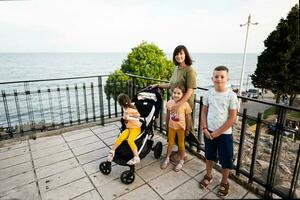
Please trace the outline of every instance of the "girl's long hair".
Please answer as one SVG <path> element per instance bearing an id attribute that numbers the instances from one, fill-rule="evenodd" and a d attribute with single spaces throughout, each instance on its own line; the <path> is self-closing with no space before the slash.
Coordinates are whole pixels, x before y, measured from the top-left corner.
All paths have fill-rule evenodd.
<path id="1" fill-rule="evenodd" d="M 133 106 L 131 100 L 129 96 L 123 93 L 122 93 L 118 96 L 117 100 L 118 98 L 118 101 L 119 105 L 125 108 L 128 108 L 137 109 L 134 105 Z"/>

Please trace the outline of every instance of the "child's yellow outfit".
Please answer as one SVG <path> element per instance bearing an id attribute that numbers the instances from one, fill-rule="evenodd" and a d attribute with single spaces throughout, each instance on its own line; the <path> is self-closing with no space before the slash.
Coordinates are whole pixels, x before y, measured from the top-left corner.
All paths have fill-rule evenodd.
<path id="1" fill-rule="evenodd" d="M 138 120 L 128 120 L 126 124 L 126 128 L 117 139 L 115 143 L 119 145 L 125 140 L 127 139 L 129 145 L 132 151 L 137 150 L 137 147 L 134 141 L 140 133 L 141 131 L 141 122 Z M 124 109 L 124 116 L 135 116 L 139 117 L 140 116 L 139 112 L 135 109 L 131 108 L 126 108 L 128 109 Z"/>
<path id="2" fill-rule="evenodd" d="M 166 106 L 167 108 L 170 112 L 169 127 L 168 140 L 168 146 L 173 146 L 175 142 L 175 137 L 177 132 L 178 142 L 178 149 L 181 150 L 185 150 L 185 137 L 186 123 L 185 119 L 186 115 L 191 113 L 192 112 L 191 108 L 187 102 L 186 102 L 182 105 L 175 111 L 170 111 L 170 107 L 175 104 L 174 100 L 169 100 L 171 101 L 168 101 Z"/>

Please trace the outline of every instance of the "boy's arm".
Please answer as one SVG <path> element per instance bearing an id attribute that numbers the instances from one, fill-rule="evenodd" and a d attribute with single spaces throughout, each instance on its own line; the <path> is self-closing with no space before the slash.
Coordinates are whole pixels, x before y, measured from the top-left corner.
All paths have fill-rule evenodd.
<path id="1" fill-rule="evenodd" d="M 208 107 L 204 105 L 203 106 L 203 107 L 201 115 L 201 121 L 203 132 L 207 138 L 212 139 L 211 135 L 208 131 L 207 126 L 207 119 Z"/>
<path id="2" fill-rule="evenodd" d="M 185 135 L 187 136 L 189 134 L 190 130 L 191 118 L 191 114 L 189 113 L 188 112 L 185 116 L 186 126 Z"/>
<path id="3" fill-rule="evenodd" d="M 218 129 L 214 131 L 214 132 L 210 134 L 212 138 L 216 138 L 218 137 L 224 132 L 228 129 L 236 122 L 237 116 L 237 109 L 231 109 L 229 113 L 229 117 L 227 121 Z"/>

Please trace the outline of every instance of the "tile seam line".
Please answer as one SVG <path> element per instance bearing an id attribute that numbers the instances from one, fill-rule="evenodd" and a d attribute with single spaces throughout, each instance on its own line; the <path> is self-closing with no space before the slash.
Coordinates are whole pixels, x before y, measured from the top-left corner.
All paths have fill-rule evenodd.
<path id="1" fill-rule="evenodd" d="M 36 180 L 35 181 L 38 191 L 38 193 L 41 200 L 42 198 L 41 193 L 38 181 L 36 170 L 34 165 L 33 158 L 32 154 L 31 147 L 29 140 L 27 140 L 27 141 L 29 148 L 30 155 L 33 169 L 34 175 Z"/>
<path id="2" fill-rule="evenodd" d="M 62 137 L 65 142 L 70 150 L 74 156 L 76 160 L 80 167 L 83 171 L 86 176 L 91 184 L 92 184 L 94 190 L 95 189 L 96 191 L 102 199 L 104 199 L 97 189 L 97 188 L 91 179 L 88 174 L 85 170 L 82 164 L 81 164 L 76 156 L 70 147 L 68 143 L 65 139 L 64 135 L 62 133 Z M 94 133 L 89 127 L 88 129 L 93 133 Z"/>

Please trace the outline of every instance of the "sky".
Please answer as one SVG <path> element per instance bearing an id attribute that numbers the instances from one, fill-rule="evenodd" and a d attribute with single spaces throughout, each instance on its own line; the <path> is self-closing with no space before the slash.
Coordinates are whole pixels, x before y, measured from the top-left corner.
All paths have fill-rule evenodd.
<path id="1" fill-rule="evenodd" d="M 281 18 L 285 18 L 292 7 L 297 4 L 298 0 L 180 0 L 26 0 L 22 1 L 0 0 L 0 52 L 129 52 L 143 41 L 155 44 L 165 52 L 172 52 L 177 45 L 182 44 L 186 46 L 190 52 L 209 53 L 243 53 L 245 44 L 246 32 L 246 26 L 240 27 L 240 24 L 245 24 L 250 13 L 252 21 L 260 24 L 250 26 L 247 45 L 247 53 L 261 53 L 264 49 L 264 41 L 267 37 L 276 27 Z"/>

